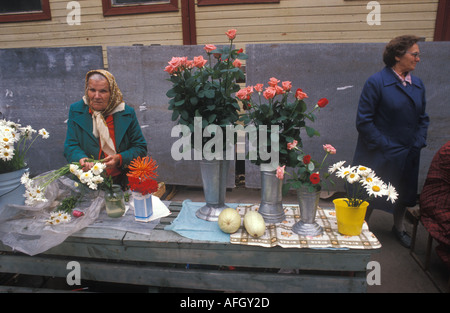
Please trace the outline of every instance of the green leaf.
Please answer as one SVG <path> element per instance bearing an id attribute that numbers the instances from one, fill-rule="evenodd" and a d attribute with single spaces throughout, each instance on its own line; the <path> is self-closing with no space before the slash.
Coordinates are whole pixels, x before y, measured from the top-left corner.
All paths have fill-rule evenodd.
<path id="1" fill-rule="evenodd" d="M 213 99 L 215 96 L 215 94 L 214 90 L 208 89 L 210 90 L 205 90 L 205 92 L 204 93 L 206 98 Z"/>
<path id="2" fill-rule="evenodd" d="M 173 104 L 176 106 L 180 106 L 184 104 L 185 103 L 185 99 L 184 99 L 177 101 Z"/>
<path id="3" fill-rule="evenodd" d="M 172 98 L 176 96 L 177 94 L 174 88 L 170 89 L 169 89 L 166 94 L 167 97 Z"/>
<path id="4" fill-rule="evenodd" d="M 317 134 L 316 130 L 311 127 L 307 126 L 305 126 L 306 131 L 309 137 L 312 137 Z"/>
<path id="5" fill-rule="evenodd" d="M 174 110 L 172 114 L 172 118 L 171 116 L 172 121 L 176 121 L 177 120 L 179 116 L 179 112 L 176 110 Z"/>

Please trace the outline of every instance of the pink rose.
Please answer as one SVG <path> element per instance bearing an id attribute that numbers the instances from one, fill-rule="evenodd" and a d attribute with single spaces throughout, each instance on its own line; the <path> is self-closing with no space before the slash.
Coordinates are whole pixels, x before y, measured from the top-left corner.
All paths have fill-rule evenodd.
<path id="1" fill-rule="evenodd" d="M 330 154 L 336 154 L 336 150 L 333 146 L 329 144 L 327 144 L 323 145 L 324 152 L 325 151 Z"/>
<path id="2" fill-rule="evenodd" d="M 168 72 L 169 74 L 173 74 L 175 72 L 176 68 L 175 68 L 171 65 L 169 65 L 165 67 L 164 71 Z"/>
<path id="3" fill-rule="evenodd" d="M 292 83 L 289 81 L 283 81 L 282 83 L 282 87 L 285 91 L 289 92 L 290 91 L 292 87 Z"/>
<path id="4" fill-rule="evenodd" d="M 76 217 L 80 217 L 84 215 L 84 213 L 80 211 L 76 210 L 73 210 L 72 213 L 73 216 Z"/>
<path id="5" fill-rule="evenodd" d="M 290 150 L 291 150 L 297 146 L 298 142 L 298 141 L 295 140 L 291 143 L 287 143 L 287 149 Z"/>
<path id="6" fill-rule="evenodd" d="M 277 168 L 276 173 L 276 177 L 281 180 L 283 180 L 284 176 L 284 173 L 285 165 L 281 167 L 279 165 Z"/>
<path id="7" fill-rule="evenodd" d="M 237 33 L 236 29 L 231 29 L 229 30 L 225 33 L 231 41 L 232 40 L 235 39 L 236 35 L 236 31 Z"/>
<path id="8" fill-rule="evenodd" d="M 232 64 L 233 64 L 234 67 L 239 68 L 242 66 L 242 62 L 240 60 L 236 59 L 235 59 Z"/>
<path id="9" fill-rule="evenodd" d="M 258 92 L 262 92 L 263 88 L 263 84 L 256 84 L 254 87 L 254 89 Z"/>
<path id="10" fill-rule="evenodd" d="M 281 81 L 273 77 L 271 78 L 270 79 L 268 83 L 269 86 L 274 87 Z"/>
<path id="11" fill-rule="evenodd" d="M 206 44 L 204 48 L 204 49 L 207 53 L 211 53 L 211 51 L 213 51 L 217 49 L 215 45 L 210 44 Z"/>
<path id="12" fill-rule="evenodd" d="M 197 56 L 199 57 L 194 57 L 193 62 L 193 66 L 200 68 L 202 68 L 207 62 L 208 61 L 204 59 L 203 56 Z"/>
<path id="13" fill-rule="evenodd" d="M 308 98 L 307 94 L 302 91 L 303 90 L 299 88 L 296 90 L 295 97 L 295 98 L 299 100 L 303 100 L 304 98 Z"/>
<path id="14" fill-rule="evenodd" d="M 248 100 L 249 96 L 246 87 L 245 89 L 241 89 L 236 93 L 236 97 L 241 100 Z"/>
<path id="15" fill-rule="evenodd" d="M 266 98 L 268 100 L 274 98 L 276 94 L 276 89 L 273 87 L 267 87 L 265 91 L 263 93 L 264 98 Z"/>

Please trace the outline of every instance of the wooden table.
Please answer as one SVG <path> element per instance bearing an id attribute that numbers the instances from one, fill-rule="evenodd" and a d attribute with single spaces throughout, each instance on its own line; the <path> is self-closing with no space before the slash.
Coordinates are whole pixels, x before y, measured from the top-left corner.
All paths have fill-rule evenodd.
<path id="1" fill-rule="evenodd" d="M 124 231 L 88 227 L 67 238 L 63 243 L 37 256 L 29 256 L 11 251 L 9 247 L 0 244 L 0 272 L 59 277 L 66 277 L 70 271 L 67 267 L 68 261 L 76 261 L 80 263 L 81 280 L 88 280 L 165 287 L 173 287 L 193 289 L 253 292 L 366 292 L 366 267 L 373 253 L 379 252 L 379 249 L 357 250 L 322 250 L 273 247 L 267 248 L 235 244 L 193 240 L 164 229 L 177 215 L 181 208 L 181 202 L 172 202 L 168 208 L 173 212 L 170 216 L 163 218 L 158 226 L 147 235 Z M 282 274 L 277 272 L 279 268 L 299 269 L 301 274 Z M 237 267 L 230 271 L 228 266 Z"/>

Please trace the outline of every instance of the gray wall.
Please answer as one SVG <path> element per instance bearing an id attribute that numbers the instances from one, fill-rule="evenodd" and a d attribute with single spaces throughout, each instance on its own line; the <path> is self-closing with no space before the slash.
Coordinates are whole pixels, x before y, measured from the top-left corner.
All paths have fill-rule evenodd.
<path id="1" fill-rule="evenodd" d="M 351 162 L 356 142 L 355 116 L 361 89 L 367 78 L 384 66 L 381 57 L 385 43 L 349 43 L 345 44 L 273 44 L 247 45 L 247 84 L 266 83 L 270 77 L 292 81 L 293 89 L 302 88 L 308 95 L 307 103 L 314 104 L 319 98 L 326 97 L 331 103 L 319 112 L 317 122 L 313 125 L 322 135 L 313 139 L 304 137 L 304 147 L 314 156 L 322 157 L 322 144 L 329 143 L 336 147 L 337 154 L 328 158 L 330 164 L 340 160 Z M 84 78 L 87 71 L 103 67 L 101 47 L 73 47 L 67 48 L 0 49 L 0 110 L 2 117 L 30 125 L 37 129 L 44 127 L 50 132 L 50 138 L 46 141 L 38 139 L 30 154 L 29 164 L 33 174 L 63 166 L 66 162 L 62 155 L 67 116 L 70 104 L 81 99 L 84 87 Z M 135 109 L 147 141 L 150 153 L 158 163 L 160 179 L 168 184 L 200 186 L 201 180 L 198 161 L 173 161 L 170 152 L 171 145 L 179 138 L 171 138 L 170 133 L 175 124 L 170 120 L 171 114 L 167 109 L 169 100 L 165 94 L 170 87 L 169 76 L 163 69 L 173 56 L 189 56 L 204 55 L 203 46 L 138 46 L 134 47 L 107 47 L 109 70 L 114 74 L 123 93 L 125 101 Z M 421 42 L 420 46 L 423 56 L 414 74 L 423 80 L 427 89 L 428 112 L 431 118 L 428 139 L 428 147 L 423 150 L 420 177 L 420 189 L 423 182 L 433 155 L 450 137 L 449 123 L 450 119 L 449 100 L 450 42 Z M 252 188 L 260 187 L 259 169 L 246 160 L 246 186 Z M 234 186 L 234 175 L 235 163 L 230 168 L 229 187 Z"/>
<path id="2" fill-rule="evenodd" d="M 322 144 L 330 143 L 337 149 L 337 155 L 330 155 L 327 160 L 331 164 L 341 160 L 346 160 L 347 164 L 351 164 L 357 140 L 357 132 L 355 126 L 356 113 L 361 90 L 367 78 L 384 67 L 382 56 L 385 43 L 349 43 L 347 44 L 278 44 L 246 45 L 246 52 L 250 55 L 247 64 L 247 86 L 266 82 L 273 76 L 282 81 L 287 80 L 292 81 L 293 89 L 302 88 L 308 95 L 307 103 L 313 105 L 319 98 L 326 97 L 331 103 L 317 114 L 318 120 L 312 126 L 321 133 L 320 137 L 309 138 L 306 134 L 302 137 L 305 149 L 318 159 L 323 157 Z M 416 68 L 414 74 L 422 79 L 426 87 L 427 111 L 431 120 L 428 135 L 428 146 L 422 150 L 419 184 L 419 190 L 421 189 L 432 158 L 436 152 L 446 141 L 450 140 L 450 103 L 448 99 L 450 95 L 450 42 L 420 42 L 419 46 L 422 54 L 421 61 Z M 246 160 L 246 187 L 260 188 L 259 168 Z M 342 189 L 342 181 L 335 188 Z"/>
<path id="3" fill-rule="evenodd" d="M 70 104 L 80 100 L 84 93 L 84 76 L 90 69 L 103 68 L 102 46 L 97 47 L 42 48 L 0 49 L 0 117 L 20 123 L 24 126 L 30 125 L 36 130 L 44 128 L 51 134 L 49 139 L 38 138 L 29 151 L 28 163 L 32 175 L 60 167 L 67 163 L 63 155 L 63 148 L 66 132 L 66 125 Z"/>

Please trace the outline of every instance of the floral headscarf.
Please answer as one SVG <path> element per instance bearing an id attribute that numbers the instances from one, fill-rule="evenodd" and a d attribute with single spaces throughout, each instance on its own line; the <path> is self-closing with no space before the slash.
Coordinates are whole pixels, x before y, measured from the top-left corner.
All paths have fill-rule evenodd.
<path id="1" fill-rule="evenodd" d="M 109 84 L 110 93 L 110 97 L 108 105 L 104 111 L 102 111 L 103 116 L 107 116 L 111 114 L 123 101 L 123 96 L 117 84 L 113 75 L 109 72 L 105 70 L 100 69 L 96 70 L 92 70 L 86 74 L 85 87 L 85 100 L 86 104 L 90 107 L 92 111 L 94 111 L 89 103 L 88 90 L 88 85 L 89 77 L 94 74 L 97 73 L 105 77 Z"/>
<path id="2" fill-rule="evenodd" d="M 86 74 L 85 89 L 85 95 L 83 99 L 86 105 L 91 109 L 93 122 L 93 133 L 96 138 L 100 138 L 101 148 L 108 155 L 114 155 L 116 152 L 113 141 L 110 137 L 109 131 L 105 121 L 105 117 L 120 111 L 123 111 L 125 107 L 125 103 L 123 101 L 123 96 L 117 84 L 113 75 L 108 71 L 99 69 L 90 71 Z M 88 91 L 88 82 L 91 75 L 95 74 L 95 72 L 105 77 L 109 84 L 110 96 L 108 104 L 105 110 L 101 111 L 97 111 L 92 108 L 89 102 Z"/>

